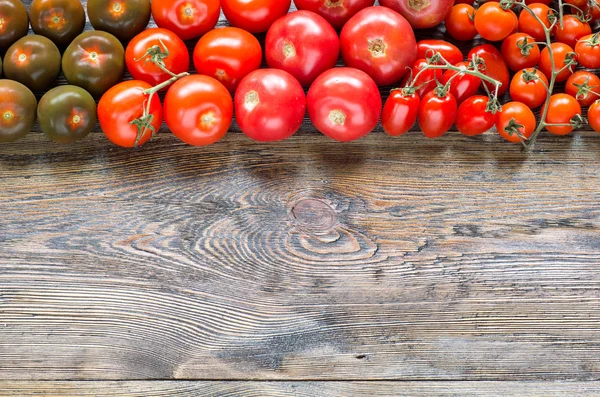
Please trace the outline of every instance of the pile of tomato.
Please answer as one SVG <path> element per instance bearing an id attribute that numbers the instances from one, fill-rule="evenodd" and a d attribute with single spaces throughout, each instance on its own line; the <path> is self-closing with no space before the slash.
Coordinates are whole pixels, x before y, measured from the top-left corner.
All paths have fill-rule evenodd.
<path id="1" fill-rule="evenodd" d="M 138 147 L 154 137 L 164 121 L 171 133 L 190 145 L 209 145 L 221 139 L 230 128 L 234 113 L 241 131 L 257 141 L 280 141 L 298 132 L 307 113 L 316 129 L 337 141 L 352 141 L 371 133 L 380 121 L 385 131 L 392 136 L 404 134 L 418 124 L 425 137 L 438 138 L 454 127 L 467 136 L 479 135 L 494 128 L 509 141 L 531 146 L 542 130 L 562 136 L 589 122 L 593 129 L 600 131 L 600 79 L 593 70 L 600 67 L 600 35 L 593 32 L 600 10 L 597 0 L 436 0 L 321 0 L 293 0 L 298 11 L 289 12 L 292 0 L 88 0 L 87 16 L 95 30 L 84 31 L 87 13 L 80 0 L 33 0 L 28 10 L 20 0 L 0 0 L 0 68 L 5 78 L 0 81 L 0 143 L 22 139 L 38 122 L 42 131 L 54 142 L 67 143 L 83 139 L 98 122 L 107 139 L 122 147 Z M 445 28 L 426 32 L 444 32 L 471 49 L 464 55 L 455 44 L 439 39 L 416 40 L 415 31 L 440 25 Z M 383 103 L 380 87 L 396 87 Z M 216 27 L 222 11 L 231 26 Z M 55 86 L 61 71 L 69 85 Z M 147 28 L 152 17 L 158 28 Z M 133 79 L 123 81 L 126 69 Z M 341 55 L 344 66 L 336 66 Z M 192 63 L 195 73 L 187 73 Z M 264 46 L 257 38 L 264 37 Z"/>

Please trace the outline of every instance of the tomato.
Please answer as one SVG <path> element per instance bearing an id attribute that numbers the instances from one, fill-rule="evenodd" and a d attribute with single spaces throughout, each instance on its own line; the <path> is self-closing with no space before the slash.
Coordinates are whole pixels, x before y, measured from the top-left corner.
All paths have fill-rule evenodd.
<path id="1" fill-rule="evenodd" d="M 32 0 L 29 15 L 32 28 L 35 33 L 47 37 L 59 46 L 66 46 L 82 32 L 84 28 L 86 19 L 84 7 L 80 1 L 66 0 Z"/>
<path id="2" fill-rule="evenodd" d="M 468 55 L 468 59 L 472 60 L 474 55 L 478 56 L 485 62 L 485 66 L 482 72 L 487 76 L 501 82 L 502 85 L 500 86 L 498 91 L 499 95 L 505 94 L 509 87 L 510 77 L 508 68 L 499 50 L 490 44 L 483 44 L 472 49 Z M 484 81 L 482 82 L 492 93 L 495 89 L 495 86 L 491 83 Z"/>
<path id="3" fill-rule="evenodd" d="M 575 72 L 572 76 L 570 76 L 566 83 L 565 90 L 566 93 L 576 98 L 581 106 L 589 106 L 599 98 L 600 98 L 600 77 L 593 73 L 588 71 L 582 71 L 580 70 Z"/>
<path id="4" fill-rule="evenodd" d="M 576 15 L 564 15 L 563 20 L 563 27 L 558 23 L 555 32 L 555 40 L 566 44 L 573 48 L 579 39 L 585 36 L 592 34 L 591 26 L 586 22 L 582 22 Z"/>
<path id="5" fill-rule="evenodd" d="M 583 8 L 584 14 L 586 18 L 590 18 L 590 23 L 592 23 L 600 19 L 600 5 L 595 5 L 597 4 L 590 3 L 589 5 Z"/>
<path id="6" fill-rule="evenodd" d="M 474 20 L 476 11 L 472 5 L 468 4 L 455 4 L 445 21 L 446 30 L 455 40 L 468 41 L 473 40 L 477 34 L 477 31 L 474 24 Z"/>
<path id="7" fill-rule="evenodd" d="M 326 19 L 335 29 L 341 29 L 349 19 L 359 11 L 367 7 L 374 5 L 375 0 L 299 0 L 294 0 L 296 7 L 300 10 L 306 10 L 314 12 Z"/>
<path id="8" fill-rule="evenodd" d="M 289 138 L 298 131 L 302 124 L 306 110 L 306 97 L 303 89 L 299 82 L 290 74 L 282 70 L 272 69 L 263 69 L 252 72 L 242 80 L 235 94 L 235 109 L 236 119 L 241 129 L 246 135 L 255 140 L 265 142 L 277 141 Z"/>
<path id="9" fill-rule="evenodd" d="M 227 19 L 232 25 L 240 28 L 252 33 L 257 33 L 266 32 L 273 23 L 279 18 L 287 14 L 290 8 L 291 0 L 221 0 L 221 6 L 224 14 Z"/>
<path id="10" fill-rule="evenodd" d="M 328 70 L 318 77 L 309 89 L 307 99 L 309 116 L 315 127 L 322 133 L 336 140 L 346 142 L 358 139 L 370 133 L 376 126 L 381 115 L 382 101 L 378 87 L 371 77 L 362 71 L 354 68 L 343 67 Z"/>
<path id="11" fill-rule="evenodd" d="M 448 15 L 451 11 L 454 1 L 452 0 L 437 0 L 433 1 L 427 0 L 380 0 L 380 5 L 390 8 L 404 16 L 413 28 L 420 29 L 432 28 L 440 24 Z"/>
<path id="12" fill-rule="evenodd" d="M 151 13 L 157 25 L 173 32 L 183 40 L 190 40 L 201 36 L 213 29 L 216 25 L 220 16 L 220 0 L 151 0 Z"/>
<path id="13" fill-rule="evenodd" d="M 92 130 L 95 126 L 97 120 L 96 103 L 92 96 L 82 88 L 74 86 L 67 85 L 53 88 L 42 97 L 37 108 L 37 114 L 39 123 L 42 130 L 52 141 L 60 143 L 71 143 L 85 138 Z"/>
<path id="14" fill-rule="evenodd" d="M 0 143 L 15 141 L 22 138 L 30 132 L 36 121 L 36 115 L 37 101 L 33 93 L 24 85 L 13 80 L 1 79 L 0 82 Z"/>
<path id="15" fill-rule="evenodd" d="M 549 82 L 545 75 L 536 69 L 530 68 L 519 71 L 515 74 L 511 82 L 510 89 L 510 95 L 513 100 L 524 104 L 533 109 L 539 107 L 545 102 L 548 94 L 547 88 Z"/>
<path id="16" fill-rule="evenodd" d="M 527 5 L 531 5 L 536 3 L 540 3 L 546 5 L 551 5 L 549 4 L 553 1 L 551 0 L 525 0 L 525 4 Z"/>
<path id="17" fill-rule="evenodd" d="M 163 118 L 163 109 L 159 99 L 155 94 L 150 102 L 151 128 L 144 129 L 131 122 L 138 120 L 144 116 L 144 111 L 150 97 L 144 91 L 153 88 L 149 83 L 137 80 L 129 80 L 118 84 L 109 89 L 102 97 L 98 104 L 97 114 L 101 129 L 109 140 L 118 146 L 130 148 L 142 145 L 152 138 L 154 129 L 155 133 L 160 128 Z"/>
<path id="18" fill-rule="evenodd" d="M 589 124 L 595 132 L 600 132 L 600 100 L 597 100 L 590 106 L 588 110 L 587 117 Z"/>
<path id="19" fill-rule="evenodd" d="M 575 51 L 577 55 L 577 59 L 580 65 L 586 68 L 595 69 L 600 67 L 600 36 L 597 32 L 596 34 L 588 35 L 583 37 L 579 39 L 575 47 Z"/>
<path id="20" fill-rule="evenodd" d="M 29 19 L 26 8 L 21 0 L 0 0 L 0 19 L 3 23 L 0 23 L 0 50 L 6 49 L 19 39 L 27 34 L 29 26 Z"/>
<path id="21" fill-rule="evenodd" d="M 346 24 L 342 30 L 340 36 L 342 56 L 346 66 L 362 70 L 371 76 L 378 85 L 389 85 L 398 82 L 417 58 L 417 51 L 416 40 L 412 29 L 408 22 L 399 14 L 388 8 L 372 6 L 364 9 L 352 17 Z"/>
<path id="22" fill-rule="evenodd" d="M 494 126 L 496 115 L 490 112 L 486 111 L 489 101 L 489 97 L 478 95 L 467 98 L 458 108 L 455 124 L 459 132 L 467 136 L 473 136 L 481 134 L 489 130 Z"/>
<path id="23" fill-rule="evenodd" d="M 382 124 L 385 132 L 391 136 L 396 136 L 401 135 L 409 131 L 415 124 L 417 120 L 420 103 L 420 96 L 416 93 L 408 93 L 399 89 L 395 89 L 391 94 L 386 101 L 381 118 Z"/>
<path id="24" fill-rule="evenodd" d="M 96 30 L 100 30 L 108 32 L 116 36 L 119 40 L 128 41 L 141 32 L 146 28 L 149 22 L 151 14 L 151 9 L 150 0 L 88 0 L 87 5 L 88 16 L 92 25 Z"/>
<path id="25" fill-rule="evenodd" d="M 480 88 L 481 82 L 480 78 L 469 74 L 461 73 L 452 70 L 448 70 L 443 74 L 441 82 L 445 85 L 450 81 L 450 92 L 455 97 L 456 101 L 460 104 L 466 99 L 476 94 Z M 462 70 L 469 70 L 469 62 L 460 62 L 454 65 Z"/>
<path id="26" fill-rule="evenodd" d="M 440 97 L 435 89 L 426 94 L 421 101 L 418 114 L 419 125 L 424 135 L 428 138 L 436 138 L 445 134 L 452 126 L 455 121 L 457 114 L 457 102 L 453 95 L 449 92 Z"/>
<path id="27" fill-rule="evenodd" d="M 561 70 L 568 62 L 569 58 L 574 57 L 576 58 L 574 51 L 571 47 L 563 43 L 556 42 L 551 44 L 556 71 Z M 550 80 L 552 76 L 552 66 L 548 47 L 546 47 L 542 50 L 539 64 L 539 68 L 546 76 Z M 573 74 L 572 68 L 573 70 L 575 66 L 574 64 L 571 68 L 566 68 L 556 76 L 556 82 L 562 82 L 567 80 L 569 76 Z"/>
<path id="28" fill-rule="evenodd" d="M 337 33 L 327 21 L 315 13 L 308 11 L 297 11 L 280 18 L 269 28 L 266 38 L 265 44 L 266 62 L 272 68 L 281 69 L 290 73 L 304 86 L 308 86 L 323 72 L 334 67 L 339 59 L 340 43 Z"/>
<path id="29" fill-rule="evenodd" d="M 530 36 L 524 33 L 514 33 L 504 40 L 501 49 L 502 55 L 508 67 L 513 71 L 518 71 L 522 69 L 535 67 L 539 63 L 540 57 L 540 50 L 534 39 Z"/>
<path id="30" fill-rule="evenodd" d="M 572 5 L 581 9 L 588 5 L 588 0 L 564 0 L 564 3 Z"/>
<path id="31" fill-rule="evenodd" d="M 202 75 L 192 75 L 183 78 L 174 83 L 167 92 L 164 103 L 165 120 L 172 133 L 185 143 L 196 146 L 202 146 L 212 144 L 221 139 L 227 132 L 232 122 L 233 104 L 231 96 L 227 89 L 217 80 L 211 77 Z"/>
<path id="32" fill-rule="evenodd" d="M 518 18 L 512 10 L 505 10 L 501 7 L 499 2 L 492 1 L 483 4 L 478 9 L 474 19 L 474 25 L 478 33 L 487 40 L 492 41 L 501 41 L 517 30 L 518 24 Z"/>
<path id="33" fill-rule="evenodd" d="M 546 129 L 553 134 L 558 135 L 566 135 L 572 132 L 574 128 L 570 124 L 572 119 L 576 116 L 582 114 L 582 110 L 580 105 L 575 98 L 567 94 L 559 93 L 551 96 L 549 101 L 548 110 L 545 122 L 549 124 L 562 124 L 559 126 L 546 125 Z"/>
<path id="34" fill-rule="evenodd" d="M 518 143 L 530 137 L 535 130 L 536 126 L 535 116 L 528 106 L 520 102 L 507 102 L 502 107 L 502 112 L 496 113 L 496 129 L 500 135 L 509 142 Z M 515 131 L 511 132 L 510 127 L 514 124 Z M 516 127 L 520 125 L 522 127 Z"/>
<path id="35" fill-rule="evenodd" d="M 61 69 L 61 56 L 59 51 L 55 44 L 45 37 L 38 35 L 29 35 L 20 39 L 9 48 L 5 56 L 4 63 L 4 73 L 7 78 L 20 82 L 35 92 L 45 91 L 55 84 Z"/>
<path id="36" fill-rule="evenodd" d="M 110 33 L 99 31 L 87 31 L 78 36 L 68 47 L 63 55 L 62 64 L 63 73 L 69 83 L 84 88 L 93 95 L 97 96 L 101 95 L 121 80 L 125 67 L 124 50 L 122 44 Z"/>
<path id="37" fill-rule="evenodd" d="M 417 55 L 418 59 L 424 58 L 426 59 L 437 53 L 438 53 L 448 62 L 453 65 L 463 61 L 463 55 L 460 49 L 454 45 L 444 40 L 430 39 L 420 40 L 417 44 Z M 443 62 L 439 63 L 443 65 Z"/>
<path id="38" fill-rule="evenodd" d="M 518 27 L 520 32 L 527 34 L 534 38 L 537 41 L 545 42 L 546 38 L 544 26 L 548 29 L 551 25 L 548 16 L 552 12 L 548 5 L 540 3 L 534 3 L 528 6 L 534 14 L 543 22 L 543 25 L 534 18 L 527 10 L 523 9 L 520 14 L 518 22 Z"/>
<path id="39" fill-rule="evenodd" d="M 416 89 L 416 93 L 421 97 L 422 97 L 437 86 L 437 81 L 442 82 L 443 70 L 437 69 L 428 69 L 422 72 L 421 72 L 428 63 L 425 59 L 418 59 L 413 65 L 411 69 L 411 73 L 406 76 L 403 81 L 403 86 L 409 83 Z M 410 79 L 412 79 L 412 82 L 404 81 Z"/>

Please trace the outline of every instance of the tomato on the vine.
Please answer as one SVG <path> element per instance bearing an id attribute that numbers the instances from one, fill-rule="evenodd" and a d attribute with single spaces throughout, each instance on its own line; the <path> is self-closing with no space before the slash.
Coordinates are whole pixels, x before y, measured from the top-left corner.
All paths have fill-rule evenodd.
<path id="1" fill-rule="evenodd" d="M 458 131 L 464 135 L 469 136 L 473 136 L 481 134 L 491 129 L 494 125 L 497 116 L 491 112 L 487 111 L 489 100 L 488 96 L 476 95 L 477 96 L 472 96 L 463 101 L 458 108 L 455 124 Z"/>
<path id="2" fill-rule="evenodd" d="M 535 39 L 524 33 L 514 33 L 504 40 L 501 49 L 502 54 L 507 65 L 512 71 L 518 71 L 525 68 L 531 68 L 537 66 L 539 62 L 541 54 L 539 47 L 535 42 Z"/>
<path id="3" fill-rule="evenodd" d="M 436 138 L 445 134 L 452 126 L 456 120 L 458 104 L 453 95 L 449 92 L 440 94 L 437 89 L 428 93 L 422 98 L 419 109 L 418 116 L 419 125 L 424 135 L 428 138 Z"/>
<path id="4" fill-rule="evenodd" d="M 220 17 L 220 0 L 152 0 L 151 5 L 151 12 L 157 25 L 173 32 L 183 40 L 187 40 L 199 37 L 203 35 L 215 27 Z"/>
<path id="5" fill-rule="evenodd" d="M 584 66 L 586 68 L 593 69 L 600 68 L 600 33 L 594 33 L 596 34 L 587 35 L 579 39 L 575 47 L 575 51 L 577 55 L 577 59 L 580 65 Z"/>
<path id="6" fill-rule="evenodd" d="M 565 92 L 577 99 L 581 106 L 589 106 L 600 98 L 600 78 L 594 73 L 587 71 L 578 70 L 566 81 Z"/>
<path id="7" fill-rule="evenodd" d="M 571 121 L 577 116 L 582 114 L 582 110 L 580 105 L 575 98 L 567 94 L 558 93 L 560 94 L 555 94 L 550 97 L 547 114 L 545 122 L 549 124 L 561 124 L 559 125 L 547 125 L 546 129 L 553 134 L 558 135 L 565 135 L 571 133 L 574 128 L 571 124 Z"/>
<path id="8" fill-rule="evenodd" d="M 556 77 L 556 82 L 562 82 L 567 80 L 569 76 L 573 74 L 574 65 L 571 67 L 565 67 L 571 58 L 577 59 L 576 55 L 571 47 L 563 43 L 556 42 L 551 44 L 551 47 L 553 52 L 553 56 L 556 71 L 562 70 Z M 552 66 L 551 59 L 548 47 L 546 47 L 542 50 L 539 65 L 540 72 L 541 70 L 549 80 L 552 76 Z"/>
<path id="9" fill-rule="evenodd" d="M 529 138 L 535 130 L 536 126 L 536 119 L 534 114 L 528 106 L 520 102 L 514 101 L 506 103 L 502 107 L 502 111 L 496 114 L 496 129 L 501 136 L 510 142 L 517 143 Z"/>
<path id="10" fill-rule="evenodd" d="M 537 41 L 546 41 L 546 33 L 543 27 L 550 28 L 551 24 L 548 15 L 553 13 L 551 9 L 546 4 L 538 3 L 529 4 L 529 9 L 542 21 L 543 25 L 532 15 L 526 10 L 522 10 L 519 16 L 519 32 L 525 33 L 531 36 Z"/>
<path id="11" fill-rule="evenodd" d="M 296 7 L 300 10 L 306 10 L 314 12 L 326 19 L 334 28 L 340 30 L 351 17 L 364 8 L 374 5 L 375 0 L 339 0 L 335 1 L 327 0 L 294 0 Z"/>
<path id="12" fill-rule="evenodd" d="M 564 15 L 562 25 L 558 23 L 555 32 L 555 40 L 566 44 L 574 48 L 579 39 L 592 33 L 592 30 L 590 24 L 581 20 L 577 15 Z"/>
<path id="13" fill-rule="evenodd" d="M 545 75 L 536 69 L 530 68 L 519 71 L 515 74 L 511 82 L 510 89 L 510 95 L 513 100 L 524 104 L 533 109 L 539 107 L 546 101 L 548 93 L 547 89 L 549 82 Z"/>
<path id="14" fill-rule="evenodd" d="M 2 24 L 0 24 L 0 50 L 6 49 L 19 39 L 27 34 L 29 26 L 29 19 L 26 7 L 21 0 L 2 0 L 0 3 L 0 20 L 2 20 Z"/>
<path id="15" fill-rule="evenodd" d="M 517 30 L 518 24 L 518 19 L 515 13 L 511 10 L 502 8 L 499 2 L 491 1 L 480 6 L 475 15 L 474 21 L 474 25 L 478 33 L 487 40 L 492 41 L 499 41 L 504 39 Z"/>
<path id="16" fill-rule="evenodd" d="M 394 89 L 391 93 L 385 103 L 381 117 L 382 125 L 385 132 L 391 136 L 399 136 L 409 131 L 415 124 L 417 120 L 420 103 L 420 96 L 416 93 L 407 92 L 401 89 Z"/>
<path id="17" fill-rule="evenodd" d="M 46 37 L 53 41 L 57 46 L 66 46 L 81 33 L 84 29 L 86 19 L 84 7 L 80 1 L 66 0 L 33 0 L 30 7 L 29 16 L 32 28 L 35 33 Z"/>
<path id="18" fill-rule="evenodd" d="M 427 39 L 421 40 L 417 43 L 417 59 L 426 59 L 437 53 L 438 53 L 448 62 L 453 65 L 463 61 L 464 57 L 460 49 L 451 43 L 443 40 L 435 39 Z M 439 63 L 443 65 L 443 62 Z"/>
<path id="19" fill-rule="evenodd" d="M 462 103 L 466 99 L 476 94 L 481 86 L 481 80 L 479 77 L 464 73 L 459 72 L 452 70 L 448 70 L 443 74 L 441 82 L 445 85 L 450 81 L 450 92 L 455 98 L 458 104 Z M 460 62 L 454 65 L 462 70 L 469 70 L 469 62 Z"/>
<path id="20" fill-rule="evenodd" d="M 471 4 L 455 4 L 453 7 L 449 15 L 446 17 L 445 22 L 446 29 L 450 36 L 457 40 L 466 41 L 474 39 L 477 34 L 477 31 L 474 24 L 474 20 L 476 12 L 474 8 Z"/>
<path id="21" fill-rule="evenodd" d="M 482 59 L 485 63 L 484 67 L 480 71 L 487 76 L 500 82 L 501 84 L 498 90 L 498 94 L 501 95 L 507 91 L 509 87 L 510 77 L 508 68 L 499 50 L 491 44 L 483 44 L 472 49 L 468 55 L 468 59 L 473 59 L 473 55 Z M 495 85 L 484 80 L 483 83 L 492 93 L 495 89 Z"/>
<path id="22" fill-rule="evenodd" d="M 406 86 L 406 83 L 411 83 L 419 97 L 423 97 L 427 93 L 432 90 L 437 86 L 437 81 L 442 82 L 443 70 L 439 69 L 429 69 L 423 70 L 428 64 L 427 60 L 423 59 L 417 59 L 411 69 L 411 72 L 403 80 L 402 86 Z"/>
<path id="23" fill-rule="evenodd" d="M 600 100 L 597 100 L 589 107 L 587 115 L 588 122 L 594 131 L 599 132 L 600 132 Z"/>
<path id="24" fill-rule="evenodd" d="M 266 32 L 273 23 L 279 18 L 287 14 L 290 8 L 291 0 L 221 0 L 221 6 L 224 14 L 228 21 L 234 26 L 245 30 L 252 33 L 259 33 Z"/>
<path id="25" fill-rule="evenodd" d="M 149 0 L 88 0 L 87 5 L 88 16 L 92 25 L 96 30 L 100 30 L 108 32 L 116 36 L 119 40 L 128 41 L 141 32 L 146 28 L 149 22 L 151 14 L 151 6 Z"/>

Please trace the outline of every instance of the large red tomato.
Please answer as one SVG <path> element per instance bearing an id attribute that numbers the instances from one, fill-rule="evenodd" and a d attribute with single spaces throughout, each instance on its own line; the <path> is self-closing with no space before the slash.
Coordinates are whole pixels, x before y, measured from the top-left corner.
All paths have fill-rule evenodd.
<path id="1" fill-rule="evenodd" d="M 227 19 L 232 25 L 240 28 L 252 33 L 257 33 L 266 32 L 273 23 L 279 18 L 288 13 L 291 4 L 291 0 L 221 0 L 221 6 L 224 14 Z"/>
<path id="2" fill-rule="evenodd" d="M 272 68 L 281 69 L 290 73 L 304 86 L 308 86 L 323 72 L 334 67 L 339 57 L 340 44 L 337 33 L 326 20 L 315 13 L 308 11 L 298 11 L 289 14 L 279 19 L 270 27 L 266 37 L 265 48 L 267 64 Z"/>
<path id="3" fill-rule="evenodd" d="M 199 37 L 203 35 L 214 28 L 220 17 L 220 0 L 152 0 L 151 5 L 152 15 L 155 21 L 158 26 L 172 31 L 183 40 L 187 40 Z"/>
<path id="4" fill-rule="evenodd" d="M 454 4 L 454 0 L 380 0 L 381 5 L 392 9 L 402 14 L 415 29 L 419 29 L 430 28 L 439 25 L 449 14 Z"/>
<path id="5" fill-rule="evenodd" d="M 294 0 L 296 7 L 300 10 L 308 10 L 317 13 L 323 17 L 336 29 L 341 29 L 348 20 L 359 11 L 367 7 L 374 5 L 375 0 Z"/>
<path id="6" fill-rule="evenodd" d="M 417 59 L 417 48 L 415 36 L 411 27 L 404 17 L 388 8 L 375 6 L 366 8 L 359 12 L 349 20 L 342 30 L 341 37 L 342 56 L 347 66 L 363 70 L 373 78 L 378 85 L 390 85 L 398 82 Z"/>

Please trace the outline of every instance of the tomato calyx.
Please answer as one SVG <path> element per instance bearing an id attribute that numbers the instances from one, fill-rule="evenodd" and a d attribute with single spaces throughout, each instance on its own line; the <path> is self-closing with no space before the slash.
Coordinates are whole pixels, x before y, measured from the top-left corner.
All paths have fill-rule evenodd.
<path id="1" fill-rule="evenodd" d="M 583 40 L 581 40 L 581 42 L 588 46 L 593 47 L 600 45 L 600 33 L 594 33 L 590 38 Z"/>
<path id="2" fill-rule="evenodd" d="M 599 92 L 597 92 L 593 90 L 599 87 L 598 85 L 592 86 L 589 84 L 589 77 L 587 77 L 585 81 L 581 84 L 577 83 L 573 83 L 573 87 L 574 85 L 577 89 L 577 92 L 575 97 L 577 100 L 581 100 L 585 98 L 590 94 L 597 95 L 595 96 L 600 96 Z"/>
<path id="3" fill-rule="evenodd" d="M 529 56 L 531 53 L 531 49 L 537 46 L 533 43 L 530 43 L 528 39 L 529 37 L 526 36 L 521 39 L 517 42 L 517 46 L 520 50 L 521 55 L 525 57 Z"/>
<path id="4" fill-rule="evenodd" d="M 161 46 L 155 45 L 149 47 L 144 55 L 138 59 L 134 59 L 135 62 L 139 62 L 143 60 L 145 64 L 149 62 L 153 63 L 164 72 L 168 74 L 173 77 L 176 75 L 166 68 L 166 64 L 163 60 L 169 56 L 169 50 L 161 39 L 159 39 Z"/>
<path id="5" fill-rule="evenodd" d="M 508 134 L 510 136 L 516 135 L 523 144 L 525 142 L 527 138 L 523 136 L 524 135 L 520 132 L 526 127 L 524 125 L 520 124 L 513 118 L 512 117 L 504 129 Z"/>

